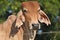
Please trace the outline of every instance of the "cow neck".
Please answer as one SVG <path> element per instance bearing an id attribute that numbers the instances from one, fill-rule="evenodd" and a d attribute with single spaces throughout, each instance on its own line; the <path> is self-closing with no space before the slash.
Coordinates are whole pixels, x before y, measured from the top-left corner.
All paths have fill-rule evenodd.
<path id="1" fill-rule="evenodd" d="M 31 38 L 32 39 L 33 38 L 32 35 L 34 35 L 33 32 L 34 31 L 29 29 L 29 24 L 25 23 L 23 23 L 23 27 L 22 25 L 24 31 L 23 38 L 23 40 L 29 40 Z"/>

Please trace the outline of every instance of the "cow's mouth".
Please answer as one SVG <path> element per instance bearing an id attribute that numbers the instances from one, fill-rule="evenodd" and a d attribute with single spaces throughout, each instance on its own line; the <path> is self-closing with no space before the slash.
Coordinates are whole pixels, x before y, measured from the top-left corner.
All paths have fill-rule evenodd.
<path id="1" fill-rule="evenodd" d="M 30 30 L 29 39 L 32 40 L 34 39 L 36 34 L 36 30 Z"/>
<path id="2" fill-rule="evenodd" d="M 34 24 L 29 27 L 31 27 L 30 31 L 29 36 L 30 39 L 34 39 L 35 37 L 36 32 L 39 28 L 40 30 L 40 25 L 38 24 Z"/>

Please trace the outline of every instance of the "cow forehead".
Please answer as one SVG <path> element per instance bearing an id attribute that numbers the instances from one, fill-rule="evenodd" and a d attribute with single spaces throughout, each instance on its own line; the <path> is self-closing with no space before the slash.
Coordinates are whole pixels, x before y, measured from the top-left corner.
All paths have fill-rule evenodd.
<path id="1" fill-rule="evenodd" d="M 24 2 L 22 3 L 22 7 L 27 9 L 30 10 L 35 10 L 36 11 L 39 7 L 39 3 L 36 1 L 30 1 L 28 2 Z"/>

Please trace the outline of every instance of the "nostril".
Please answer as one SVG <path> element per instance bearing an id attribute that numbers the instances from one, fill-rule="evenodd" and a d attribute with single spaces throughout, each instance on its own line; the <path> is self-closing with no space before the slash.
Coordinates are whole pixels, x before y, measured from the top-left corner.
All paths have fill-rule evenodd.
<path id="1" fill-rule="evenodd" d="M 34 24 L 31 25 L 34 26 Z"/>

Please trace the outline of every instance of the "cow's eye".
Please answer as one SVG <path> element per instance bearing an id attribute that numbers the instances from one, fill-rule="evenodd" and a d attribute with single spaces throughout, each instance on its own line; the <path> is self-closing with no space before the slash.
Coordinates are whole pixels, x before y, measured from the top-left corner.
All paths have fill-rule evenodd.
<path id="1" fill-rule="evenodd" d="M 27 12 L 27 10 L 23 10 L 23 12 Z"/>
<path id="2" fill-rule="evenodd" d="M 40 10 L 39 8 L 38 13 Z"/>
<path id="3" fill-rule="evenodd" d="M 25 8 L 23 8 L 23 12 L 26 12 L 27 14 L 27 9 Z"/>
<path id="4" fill-rule="evenodd" d="M 40 10 L 40 6 L 38 9 L 38 13 Z"/>

